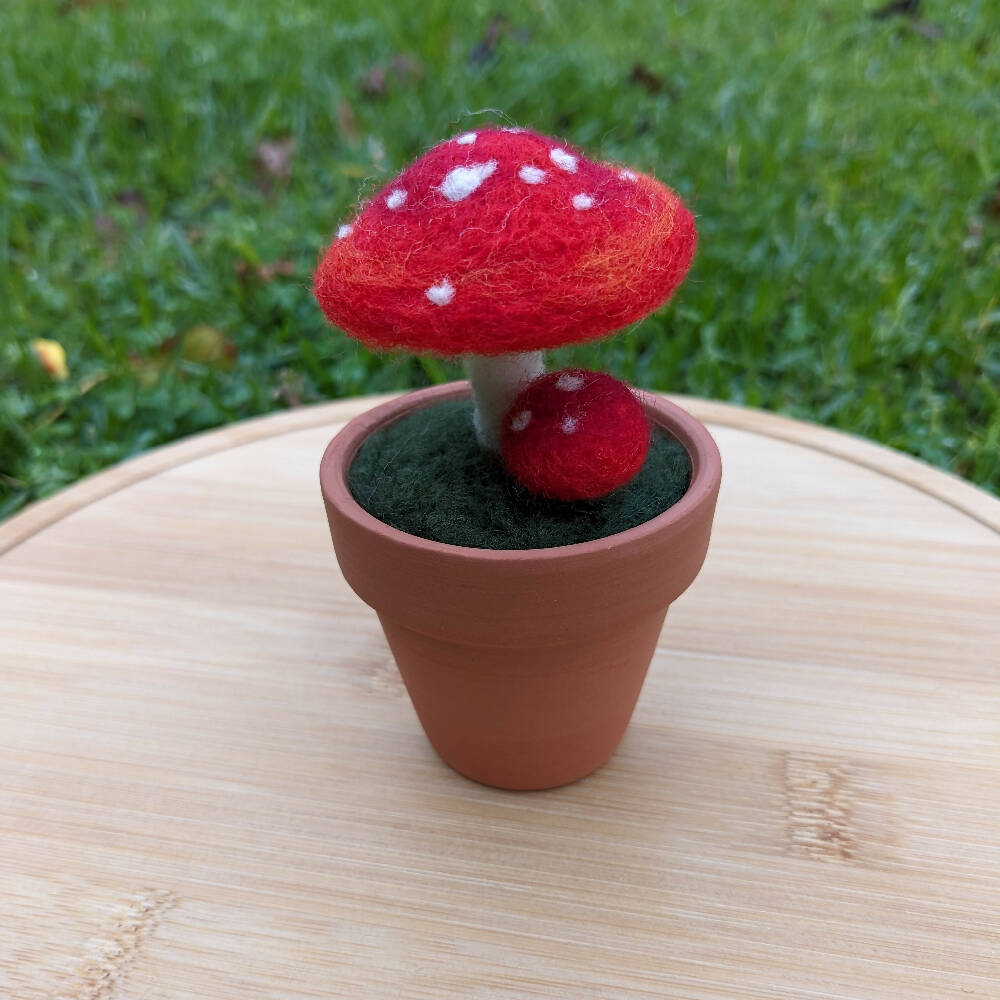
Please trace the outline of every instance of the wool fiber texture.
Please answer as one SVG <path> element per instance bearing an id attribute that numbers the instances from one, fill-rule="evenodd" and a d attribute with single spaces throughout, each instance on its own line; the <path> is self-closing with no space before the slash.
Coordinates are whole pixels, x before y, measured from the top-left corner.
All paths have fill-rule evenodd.
<path id="1" fill-rule="evenodd" d="M 506 416 L 502 430 L 502 458 L 509 473 L 534 494 L 558 500 L 585 500 L 598 498 L 627 483 L 642 467 L 649 448 L 651 428 L 643 407 L 628 386 L 608 374 L 580 369 L 570 369 L 543 375 L 533 380 L 520 392 Z"/>
<path id="2" fill-rule="evenodd" d="M 448 400 L 411 413 L 372 434 L 362 445 L 349 468 L 347 484 L 357 502 L 377 519 L 409 534 L 449 544 L 486 549 L 532 549 L 567 545 L 610 536 L 648 521 L 676 503 L 688 489 L 691 473 L 690 458 L 681 443 L 654 429 L 646 459 L 639 473 L 625 486 L 598 500 L 571 502 L 551 500 L 534 495 L 507 474 L 499 456 L 482 448 L 475 437 L 469 400 Z"/>
<path id="3" fill-rule="evenodd" d="M 697 241 L 694 219 L 676 193 L 653 178 L 614 164 L 594 162 L 566 143 L 527 130 L 486 127 L 437 144 L 361 206 L 359 214 L 341 224 L 314 274 L 314 295 L 330 321 L 370 347 L 451 356 L 470 354 L 493 355 L 551 348 L 598 338 L 641 318 L 667 300 L 688 273 Z"/>

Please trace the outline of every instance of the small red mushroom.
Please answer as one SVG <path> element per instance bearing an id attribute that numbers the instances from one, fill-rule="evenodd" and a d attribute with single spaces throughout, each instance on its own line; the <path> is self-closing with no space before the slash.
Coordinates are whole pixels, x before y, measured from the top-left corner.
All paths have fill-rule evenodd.
<path id="1" fill-rule="evenodd" d="M 507 471 L 531 492 L 549 498 L 569 501 L 601 498 L 631 480 L 644 464 L 650 442 L 650 426 L 643 407 L 628 386 L 609 375 L 575 368 L 540 376 L 528 384 L 516 398 L 502 425 L 502 455 Z"/>
<path id="2" fill-rule="evenodd" d="M 690 267 L 696 244 L 694 219 L 675 193 L 651 176 L 592 160 L 564 142 L 523 129 L 491 127 L 468 131 L 433 147 L 365 203 L 358 215 L 339 226 L 314 275 L 314 293 L 328 320 L 376 350 L 395 349 L 465 358 L 473 393 L 477 434 L 482 445 L 499 451 L 502 419 L 521 386 L 544 370 L 540 351 L 604 336 L 641 318 L 670 297 Z"/>

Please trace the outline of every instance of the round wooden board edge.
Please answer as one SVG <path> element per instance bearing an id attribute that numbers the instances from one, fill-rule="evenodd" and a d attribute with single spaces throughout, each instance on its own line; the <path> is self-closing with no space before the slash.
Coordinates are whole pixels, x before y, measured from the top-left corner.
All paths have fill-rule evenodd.
<path id="1" fill-rule="evenodd" d="M 0 524 L 0 556 L 48 526 L 87 505 L 135 483 L 188 462 L 230 448 L 327 424 L 335 426 L 400 393 L 387 393 L 339 400 L 257 417 L 184 438 L 108 468 L 34 504 Z M 663 394 L 704 422 L 754 433 L 807 447 L 854 463 L 908 485 L 943 502 L 1000 534 L 1000 500 L 963 480 L 902 453 L 859 437 L 765 411 L 696 397 Z"/>

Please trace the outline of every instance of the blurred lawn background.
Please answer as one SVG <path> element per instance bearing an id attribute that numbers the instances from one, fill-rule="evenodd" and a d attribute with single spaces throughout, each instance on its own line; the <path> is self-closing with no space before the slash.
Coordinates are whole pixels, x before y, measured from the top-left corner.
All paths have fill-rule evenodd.
<path id="1" fill-rule="evenodd" d="M 669 307 L 612 340 L 560 353 L 551 362 L 603 367 L 637 384 L 764 407 L 875 438 L 992 489 L 1000 490 L 1000 4 L 903 1 L 873 17 L 875 2 L 610 0 L 606 3 L 410 0 L 97 2 L 5 0 L 0 24 L 0 517 L 101 467 L 180 436 L 263 412 L 348 395 L 421 385 L 454 377 L 458 369 L 433 359 L 372 355 L 325 325 L 308 289 L 317 252 L 360 197 L 441 137 L 491 121 L 523 124 L 565 137 L 596 155 L 634 163 L 674 185 L 699 215 L 701 249 L 689 279 Z M 59 341 L 68 358 L 66 378 L 48 375 L 31 349 L 37 337 Z"/>

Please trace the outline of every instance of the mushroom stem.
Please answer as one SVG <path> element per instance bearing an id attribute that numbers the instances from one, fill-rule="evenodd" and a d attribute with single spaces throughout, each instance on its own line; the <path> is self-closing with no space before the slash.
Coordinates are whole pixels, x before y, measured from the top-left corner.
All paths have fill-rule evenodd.
<path id="1" fill-rule="evenodd" d="M 477 438 L 483 447 L 499 452 L 501 444 L 501 429 L 503 419 L 522 387 L 528 382 L 544 372 L 544 362 L 541 350 L 488 357 L 476 355 L 466 356 L 465 367 L 468 379 L 471 385 L 474 405 L 474 421 Z"/>

